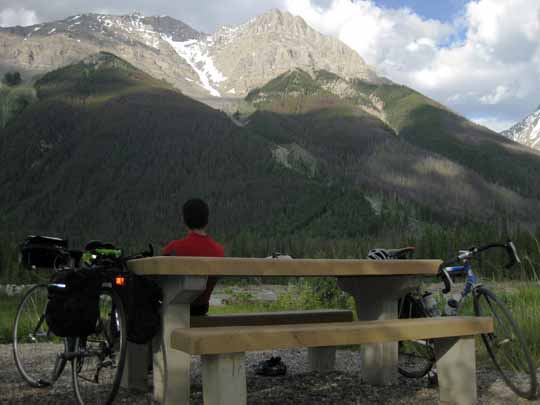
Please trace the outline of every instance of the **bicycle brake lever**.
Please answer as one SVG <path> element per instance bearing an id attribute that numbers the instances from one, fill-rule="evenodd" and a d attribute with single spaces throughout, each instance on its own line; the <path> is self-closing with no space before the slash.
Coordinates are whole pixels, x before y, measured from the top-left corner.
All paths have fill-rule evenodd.
<path id="1" fill-rule="evenodd" d="M 447 271 L 443 268 L 442 267 L 439 273 L 443 281 L 445 287 L 443 289 L 443 294 L 447 294 L 451 291 L 453 284 L 453 282 L 450 276 Z"/>
<path id="2" fill-rule="evenodd" d="M 515 265 L 516 263 L 520 265 L 521 261 L 517 252 L 517 250 L 513 242 L 514 241 L 509 240 L 506 245 L 506 249 L 509 257 L 509 262 L 504 267 L 508 269 Z"/>

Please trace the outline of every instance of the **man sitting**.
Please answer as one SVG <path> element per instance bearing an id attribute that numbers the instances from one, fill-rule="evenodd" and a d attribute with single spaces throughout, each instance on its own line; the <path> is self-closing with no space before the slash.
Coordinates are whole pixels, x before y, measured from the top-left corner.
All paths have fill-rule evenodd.
<path id="1" fill-rule="evenodd" d="M 170 256 L 188 256 L 211 257 L 224 257 L 224 248 L 207 234 L 209 211 L 208 205 L 202 199 L 190 199 L 183 205 L 182 212 L 184 223 L 188 229 L 188 234 L 185 238 L 171 241 L 165 248 L 163 254 Z M 191 303 L 190 311 L 192 316 L 205 315 L 208 313 L 210 296 L 217 282 L 217 277 L 209 277 L 205 291 Z"/>

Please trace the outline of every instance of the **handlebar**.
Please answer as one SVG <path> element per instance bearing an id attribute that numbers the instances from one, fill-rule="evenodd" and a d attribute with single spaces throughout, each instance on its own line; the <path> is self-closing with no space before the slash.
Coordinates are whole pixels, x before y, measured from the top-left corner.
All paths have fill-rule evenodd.
<path id="1" fill-rule="evenodd" d="M 509 269 L 515 265 L 521 263 L 517 250 L 513 241 L 509 240 L 504 244 L 496 243 L 489 244 L 481 247 L 473 247 L 469 249 L 460 251 L 457 256 L 442 263 L 439 269 L 438 275 L 441 277 L 444 284 L 443 293 L 446 294 L 450 292 L 453 284 L 452 279 L 446 268 L 454 264 L 471 259 L 483 252 L 495 248 L 500 248 L 505 249 L 508 257 L 508 261 L 505 265 L 505 268 Z"/>
<path id="2" fill-rule="evenodd" d="M 98 271 L 110 269 L 114 267 L 121 267 L 124 269 L 126 264 L 128 261 L 153 256 L 154 250 L 152 244 L 148 244 L 148 250 L 143 251 L 134 255 L 128 256 L 123 256 L 120 250 L 112 251 L 113 255 L 110 256 L 106 255 L 100 256 L 99 251 L 93 251 L 94 255 L 92 256 L 93 262 L 86 264 L 91 268 Z M 79 250 L 69 250 L 68 254 L 74 261 L 73 267 L 80 267 L 83 255 L 89 252 Z"/>

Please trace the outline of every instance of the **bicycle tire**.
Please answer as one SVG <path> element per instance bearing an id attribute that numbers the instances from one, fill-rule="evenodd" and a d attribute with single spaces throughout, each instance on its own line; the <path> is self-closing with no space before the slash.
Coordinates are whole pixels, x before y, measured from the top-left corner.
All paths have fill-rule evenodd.
<path id="1" fill-rule="evenodd" d="M 49 329 L 45 320 L 45 313 L 48 300 L 47 284 L 38 284 L 29 289 L 23 296 L 18 306 L 13 327 L 12 344 L 13 355 L 17 369 L 22 378 L 32 387 L 39 388 L 49 387 L 55 382 L 64 370 L 67 360 L 59 355 L 67 350 L 67 342 L 65 338 L 57 337 Z M 47 356 L 51 356 L 51 362 L 47 361 Z"/>
<path id="2" fill-rule="evenodd" d="M 503 303 L 495 294 L 485 287 L 479 287 L 474 291 L 473 298 L 474 308 L 476 316 L 492 316 L 494 323 L 494 332 L 481 335 L 489 355 L 499 373 L 504 381 L 512 391 L 521 397 L 528 399 L 534 399 L 537 395 L 537 381 L 536 372 L 533 361 L 525 340 L 523 333 L 507 308 Z M 519 375 L 512 375 L 511 367 L 516 367 L 507 350 L 500 350 L 501 348 L 506 349 L 512 341 L 514 344 L 512 348 L 514 353 L 520 357 L 520 364 L 516 366 L 521 369 L 516 371 Z M 511 368 L 506 367 L 501 363 L 504 359 L 509 360 Z M 528 382 L 523 385 L 518 385 L 518 381 L 524 381 L 523 376 Z M 496 356 L 500 353 L 504 354 L 501 356 Z"/>
<path id="3" fill-rule="evenodd" d="M 415 340 L 413 341 L 402 341 L 398 342 L 398 372 L 403 376 L 407 378 L 413 378 L 417 379 L 426 376 L 433 367 L 435 362 L 434 347 L 431 340 Z M 416 300 L 417 307 L 414 315 L 402 308 L 406 298 L 400 300 L 400 305 L 398 314 L 400 319 L 426 317 L 430 316 L 423 306 L 420 300 Z"/>
<path id="4" fill-rule="evenodd" d="M 77 401 L 81 405 L 95 404 L 106 405 L 112 403 L 119 390 L 126 357 L 127 345 L 127 320 L 125 310 L 120 297 L 115 291 L 109 288 L 103 288 L 100 292 L 100 317 L 97 323 L 96 332 L 88 337 L 80 337 L 76 339 L 76 354 L 72 364 L 72 375 L 73 385 Z M 102 371 L 110 370 L 103 380 Z M 110 306 L 107 302 L 106 296 L 110 296 Z"/>

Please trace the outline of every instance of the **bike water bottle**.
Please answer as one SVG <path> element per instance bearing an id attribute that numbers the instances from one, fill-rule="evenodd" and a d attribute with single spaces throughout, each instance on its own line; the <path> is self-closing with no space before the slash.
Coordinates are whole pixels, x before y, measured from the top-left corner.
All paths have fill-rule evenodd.
<path id="1" fill-rule="evenodd" d="M 428 315 L 433 317 L 440 316 L 440 310 L 439 310 L 437 302 L 434 297 L 432 293 L 428 292 L 426 292 L 422 297 L 422 302 L 425 309 Z"/>

